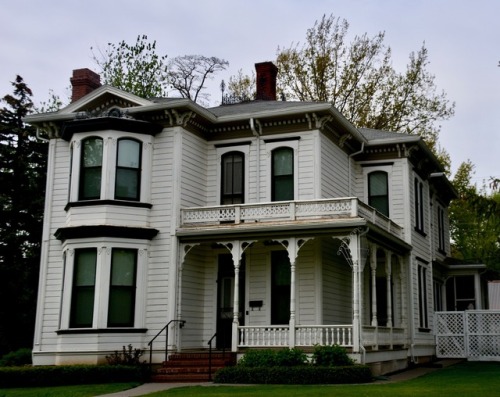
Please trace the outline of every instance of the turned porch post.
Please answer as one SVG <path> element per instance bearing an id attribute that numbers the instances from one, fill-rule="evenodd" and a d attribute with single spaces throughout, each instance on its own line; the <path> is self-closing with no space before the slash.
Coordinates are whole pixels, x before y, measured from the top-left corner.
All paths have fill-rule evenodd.
<path id="1" fill-rule="evenodd" d="M 393 327 L 392 314 L 392 253 L 388 250 L 386 250 L 386 268 L 387 294 L 387 320 L 386 327 Z"/>
<path id="2" fill-rule="evenodd" d="M 376 281 L 377 259 L 377 247 L 373 244 L 370 254 L 371 281 L 372 285 L 372 317 L 371 326 L 378 326 L 377 309 L 377 292 Z"/>

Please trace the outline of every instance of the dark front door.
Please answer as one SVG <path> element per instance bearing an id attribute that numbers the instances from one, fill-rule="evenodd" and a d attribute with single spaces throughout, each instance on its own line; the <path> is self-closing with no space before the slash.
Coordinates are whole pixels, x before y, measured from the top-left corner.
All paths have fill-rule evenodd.
<path id="1" fill-rule="evenodd" d="M 233 311 L 235 270 L 231 254 L 220 254 L 218 258 L 218 268 L 217 291 L 218 300 L 217 305 L 217 330 L 216 345 L 217 349 L 227 349 L 231 348 L 232 327 L 233 317 Z M 244 260 L 242 260 L 239 275 L 239 311 L 240 315 L 239 320 L 240 325 L 244 325 L 244 316 L 243 316 L 245 292 L 245 271 Z"/>

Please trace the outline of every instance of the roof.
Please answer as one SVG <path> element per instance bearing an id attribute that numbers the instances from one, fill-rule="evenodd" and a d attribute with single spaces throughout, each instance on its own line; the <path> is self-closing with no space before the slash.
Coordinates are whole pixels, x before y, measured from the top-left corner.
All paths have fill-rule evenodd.
<path id="1" fill-rule="evenodd" d="M 388 131 L 366 128 L 358 128 L 361 134 L 365 137 L 369 144 L 386 144 L 395 143 L 416 142 L 421 140 L 420 136 Z"/>

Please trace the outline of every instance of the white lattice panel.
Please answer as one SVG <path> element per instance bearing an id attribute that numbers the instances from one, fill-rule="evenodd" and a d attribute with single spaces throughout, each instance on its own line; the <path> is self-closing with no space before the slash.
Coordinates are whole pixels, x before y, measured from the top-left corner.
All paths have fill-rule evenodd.
<path id="1" fill-rule="evenodd" d="M 436 313 L 435 321 L 436 333 L 436 355 L 440 358 L 467 358 L 471 360 L 489 360 L 500 361 L 500 311 L 468 311 L 464 312 L 440 312 Z"/>

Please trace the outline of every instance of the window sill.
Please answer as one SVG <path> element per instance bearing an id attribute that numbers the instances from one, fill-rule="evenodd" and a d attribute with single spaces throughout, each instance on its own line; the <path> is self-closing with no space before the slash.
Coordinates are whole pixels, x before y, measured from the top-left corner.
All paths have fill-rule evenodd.
<path id="1" fill-rule="evenodd" d="M 146 328 L 128 328 L 118 327 L 116 328 L 82 328 L 64 329 L 56 330 L 56 334 L 60 335 L 71 334 L 96 334 L 119 333 L 145 333 L 149 330 Z"/>
<path id="2" fill-rule="evenodd" d="M 431 329 L 429 328 L 418 328 L 418 331 L 424 333 L 430 333 L 431 331 Z"/>
<path id="3" fill-rule="evenodd" d="M 153 205 L 149 203 L 140 202 L 136 201 L 116 200 L 83 200 L 81 201 L 73 202 L 69 202 L 65 207 L 65 211 L 67 211 L 71 208 L 74 207 L 97 206 L 102 205 L 123 206 L 127 207 L 146 208 L 151 209 Z"/>
<path id="4" fill-rule="evenodd" d="M 424 237 L 427 237 L 427 234 L 422 230 L 416 227 L 413 229 L 419 234 Z"/>

